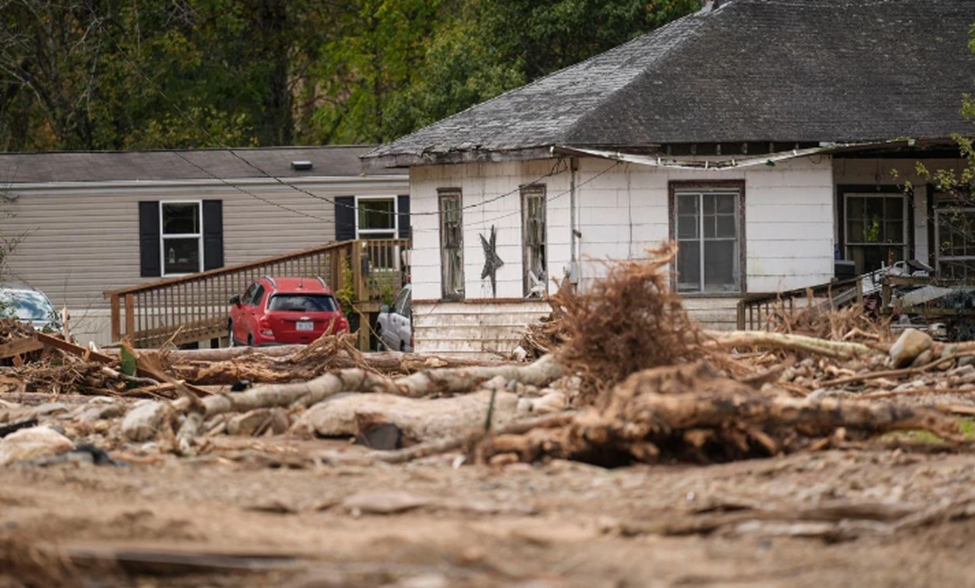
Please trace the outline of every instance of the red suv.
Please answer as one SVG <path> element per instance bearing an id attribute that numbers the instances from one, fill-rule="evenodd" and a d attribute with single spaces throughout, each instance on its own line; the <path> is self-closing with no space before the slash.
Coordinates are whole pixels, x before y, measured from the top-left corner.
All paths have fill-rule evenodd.
<path id="1" fill-rule="evenodd" d="M 321 278 L 286 277 L 274 278 L 266 276 L 257 280 L 241 295 L 235 295 L 230 300 L 231 307 L 228 327 L 232 345 L 266 346 L 284 344 L 304 344 L 312 342 L 328 331 L 330 324 L 334 333 L 349 331 L 349 325 L 332 293 Z"/>

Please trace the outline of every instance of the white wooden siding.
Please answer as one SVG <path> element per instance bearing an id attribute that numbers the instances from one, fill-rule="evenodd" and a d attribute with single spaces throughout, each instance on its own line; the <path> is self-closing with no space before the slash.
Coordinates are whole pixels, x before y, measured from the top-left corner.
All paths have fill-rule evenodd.
<path id="1" fill-rule="evenodd" d="M 590 158 L 581 159 L 577 178 L 576 206 L 581 283 L 584 287 L 605 272 L 607 261 L 646 257 L 645 249 L 655 247 L 670 237 L 669 182 L 675 181 L 745 180 L 745 213 L 746 279 L 749 292 L 772 292 L 828 282 L 833 273 L 834 229 L 833 167 L 829 156 L 816 156 L 760 167 L 723 171 L 661 169 Z M 536 180 L 555 166 L 555 161 L 471 164 L 415 167 L 410 172 L 411 204 L 415 212 L 437 212 L 437 188 L 461 188 L 463 196 L 466 299 L 492 299 L 489 281 L 480 278 L 484 257 L 479 235 L 488 235 L 491 223 L 498 227 L 498 253 L 505 264 L 498 272 L 497 298 L 509 299 L 522 297 L 521 217 L 518 187 Z M 569 201 L 569 173 L 565 167 L 557 176 L 544 179 L 549 197 L 549 275 L 559 280 L 569 268 L 571 235 Z M 436 214 L 414 218 L 414 296 L 422 301 L 440 299 L 439 231 Z M 688 307 L 694 317 L 714 328 L 729 328 L 734 324 L 736 297 L 721 299 L 688 299 Z M 419 348 L 426 333 L 420 330 L 416 335 Z"/>
<path id="2" fill-rule="evenodd" d="M 4 238 L 25 235 L 8 262 L 8 279 L 24 282 L 45 292 L 57 306 L 67 305 L 73 316 L 72 323 L 81 340 L 88 336 L 100 344 L 108 341 L 108 306 L 102 292 L 150 282 L 159 278 L 140 278 L 138 201 L 151 200 L 217 199 L 223 201 L 223 240 L 225 266 L 324 244 L 334 239 L 334 205 L 281 185 L 243 181 L 244 188 L 265 199 L 316 218 L 294 213 L 224 185 L 207 183 L 171 185 L 161 184 L 92 184 L 12 186 L 5 190 L 16 199 L 3 207 L 12 216 L 0 219 L 0 233 Z M 337 196 L 406 193 L 406 178 L 337 179 L 303 183 L 300 188 L 329 199 Z"/>
<path id="3" fill-rule="evenodd" d="M 443 353 L 481 356 L 510 354 L 519 343 L 528 325 L 548 314 L 551 309 L 547 302 L 540 301 L 522 302 L 491 302 L 475 303 L 417 302 L 412 305 L 414 337 L 416 345 L 415 350 L 421 353 Z"/>

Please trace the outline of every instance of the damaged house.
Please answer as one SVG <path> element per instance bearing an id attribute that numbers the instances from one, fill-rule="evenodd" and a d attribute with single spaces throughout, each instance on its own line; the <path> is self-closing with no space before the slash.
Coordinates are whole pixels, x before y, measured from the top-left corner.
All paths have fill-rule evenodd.
<path id="1" fill-rule="evenodd" d="M 371 169 L 408 168 L 413 217 L 413 312 L 417 351 L 509 352 L 524 326 L 549 311 L 544 299 L 564 278 L 583 287 L 605 269 L 605 260 L 641 258 L 647 248 L 669 239 L 679 242 L 676 285 L 693 315 L 713 327 L 733 327 L 737 302 L 746 294 L 776 292 L 829 282 L 841 260 L 861 274 L 893 261 L 917 259 L 952 274 L 964 273 L 975 258 L 975 245 L 940 248 L 938 236 L 952 220 L 940 213 L 948 198 L 914 173 L 917 160 L 932 170 L 964 166 L 952 134 L 974 131 L 960 113 L 963 93 L 974 91 L 975 59 L 968 45 L 975 0 L 734 0 L 709 3 L 700 11 L 600 55 L 499 96 L 370 152 L 364 159 Z M 975 223 L 975 210 L 962 211 Z"/>

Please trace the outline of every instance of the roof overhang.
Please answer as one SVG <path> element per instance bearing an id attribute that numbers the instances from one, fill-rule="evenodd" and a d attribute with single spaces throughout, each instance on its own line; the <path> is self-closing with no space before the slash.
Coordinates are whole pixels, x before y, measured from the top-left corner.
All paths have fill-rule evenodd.
<path id="1" fill-rule="evenodd" d="M 497 163 L 515 161 L 525 161 L 554 158 L 550 145 L 516 149 L 461 149 L 446 151 L 430 151 L 422 153 L 368 154 L 360 157 L 366 170 L 374 170 L 390 168 L 406 168 L 416 166 L 441 165 L 475 163 Z"/>
<path id="2" fill-rule="evenodd" d="M 898 139 L 897 140 L 854 143 L 822 143 L 816 147 L 791 150 L 753 156 L 741 155 L 737 156 L 673 157 L 660 154 L 638 154 L 629 152 L 568 146 L 558 146 L 550 148 L 553 154 L 581 157 L 593 157 L 652 167 L 672 169 L 720 171 L 739 169 L 758 166 L 772 166 L 779 162 L 816 155 L 824 155 L 878 152 L 878 157 L 891 150 L 906 149 L 922 151 L 927 148 L 934 148 L 956 144 L 952 139 Z"/>

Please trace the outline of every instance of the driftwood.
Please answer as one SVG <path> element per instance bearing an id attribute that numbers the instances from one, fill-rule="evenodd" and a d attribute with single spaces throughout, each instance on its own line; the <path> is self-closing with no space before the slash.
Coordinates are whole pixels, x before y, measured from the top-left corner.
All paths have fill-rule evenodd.
<path id="1" fill-rule="evenodd" d="M 197 405 L 182 399 L 171 406 L 178 412 L 198 413 L 193 417 L 185 420 L 176 436 L 181 453 L 189 453 L 203 422 L 217 415 L 235 412 L 243 412 L 263 408 L 302 406 L 308 407 L 343 392 L 383 393 L 415 398 L 472 391 L 480 383 L 498 376 L 528 384 L 542 386 L 563 375 L 564 369 L 549 355 L 531 364 L 448 368 L 429 370 L 394 380 L 385 376 L 357 368 L 342 370 L 324 375 L 306 382 L 261 385 L 240 393 L 224 393 L 203 398 Z"/>
<path id="2" fill-rule="evenodd" d="M 166 354 L 170 372 L 177 378 L 196 385 L 230 385 L 239 381 L 246 380 L 256 383 L 283 383 L 312 379 L 330 370 L 357 368 L 365 368 L 385 374 L 408 374 L 427 369 L 445 367 L 455 368 L 505 365 L 499 360 L 481 360 L 390 352 L 362 354 L 354 357 L 342 352 L 336 353 L 321 361 L 295 359 L 295 350 L 287 346 L 288 353 L 270 355 L 263 350 L 233 348 L 218 350 L 186 351 L 170 352 Z M 278 350 L 270 347 L 267 351 Z"/>
<path id="3" fill-rule="evenodd" d="M 664 456 L 693 461 L 720 461 L 772 455 L 802 449 L 841 430 L 868 435 L 897 430 L 926 430 L 950 441 L 965 441 L 955 420 L 935 410 L 877 402 L 795 399 L 775 390 L 763 392 L 740 382 L 718 376 L 704 363 L 690 366 L 649 370 L 634 375 L 613 390 L 605 404 L 580 414 L 566 427 L 542 431 L 531 431 L 524 435 L 502 435 L 485 441 L 476 451 L 478 459 L 487 460 L 498 454 L 510 453 L 522 461 L 532 462 L 549 458 L 577 459 L 611 465 L 634 461 L 655 462 Z"/>
<path id="4" fill-rule="evenodd" d="M 837 359 L 848 359 L 858 356 L 868 356 L 882 353 L 866 345 L 850 342 L 829 341 L 812 337 L 760 331 L 734 331 L 730 332 L 708 331 L 704 333 L 713 340 L 707 345 L 724 348 L 758 348 L 781 349 L 797 352 L 809 353 Z"/>

